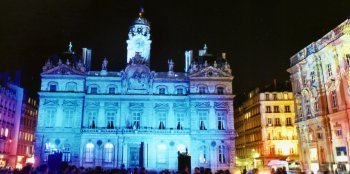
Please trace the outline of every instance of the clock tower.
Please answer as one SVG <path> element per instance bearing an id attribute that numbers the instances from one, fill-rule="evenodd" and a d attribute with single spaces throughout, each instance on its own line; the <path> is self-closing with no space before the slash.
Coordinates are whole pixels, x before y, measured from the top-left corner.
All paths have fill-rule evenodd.
<path id="1" fill-rule="evenodd" d="M 130 63 L 131 58 L 132 58 L 138 53 L 144 60 L 149 66 L 150 62 L 150 51 L 151 47 L 150 32 L 150 25 L 148 21 L 142 16 L 143 14 L 143 9 L 139 14 L 138 18 L 136 18 L 131 26 L 130 26 L 128 35 L 127 46 L 127 63 Z"/>

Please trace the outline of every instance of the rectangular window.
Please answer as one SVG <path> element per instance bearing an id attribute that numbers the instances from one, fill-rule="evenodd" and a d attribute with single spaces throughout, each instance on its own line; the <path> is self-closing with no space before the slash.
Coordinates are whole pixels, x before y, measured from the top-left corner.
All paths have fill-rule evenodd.
<path id="1" fill-rule="evenodd" d="M 64 118 L 65 116 L 64 120 L 66 120 L 65 123 L 66 125 L 64 126 L 69 127 L 73 127 L 74 125 L 74 110 L 72 109 L 66 109 L 62 112 L 64 112 Z"/>
<path id="2" fill-rule="evenodd" d="M 206 111 L 200 111 L 198 112 L 199 120 L 199 129 L 202 130 L 206 130 L 207 128 L 207 122 L 208 112 Z"/>
<path id="3" fill-rule="evenodd" d="M 90 92 L 92 94 L 97 94 L 97 87 L 91 87 Z"/>
<path id="4" fill-rule="evenodd" d="M 274 106 L 274 111 L 275 113 L 279 113 L 279 106 Z"/>
<path id="5" fill-rule="evenodd" d="M 317 136 L 320 141 L 323 137 L 322 132 L 318 132 L 317 135 Z"/>
<path id="6" fill-rule="evenodd" d="M 292 124 L 292 122 L 291 117 L 287 117 L 286 119 L 286 123 L 287 127 L 288 125 L 291 126 Z"/>
<path id="7" fill-rule="evenodd" d="M 139 159 L 140 149 L 137 147 L 130 147 L 129 152 L 129 167 L 139 167 Z"/>
<path id="8" fill-rule="evenodd" d="M 314 83 L 315 81 L 315 74 L 313 70 L 310 74 L 311 78 L 311 82 Z"/>
<path id="9" fill-rule="evenodd" d="M 158 112 L 157 114 L 159 122 L 158 128 L 161 129 L 165 129 L 166 125 L 167 113 L 165 112 Z"/>
<path id="10" fill-rule="evenodd" d="M 350 65 L 350 54 L 346 54 L 346 62 L 349 67 Z"/>
<path id="11" fill-rule="evenodd" d="M 267 123 L 270 127 L 272 124 L 272 118 L 267 118 Z"/>
<path id="12" fill-rule="evenodd" d="M 97 115 L 97 111 L 89 111 L 87 115 L 88 117 L 88 127 L 91 128 L 96 128 L 96 123 L 97 125 L 96 121 Z"/>
<path id="13" fill-rule="evenodd" d="M 133 112 L 132 115 L 132 128 L 134 129 L 138 129 L 140 128 L 140 124 L 141 114 L 140 112 Z"/>
<path id="14" fill-rule="evenodd" d="M 225 146 L 221 145 L 220 145 L 218 149 L 219 150 L 218 154 L 219 152 L 218 157 L 219 155 L 219 163 L 223 164 L 226 163 L 225 150 Z"/>
<path id="15" fill-rule="evenodd" d="M 275 124 L 276 126 L 280 126 L 281 125 L 280 122 L 280 118 L 275 118 Z"/>
<path id="16" fill-rule="evenodd" d="M 115 88 L 111 87 L 113 88 L 109 88 L 109 94 L 115 94 Z"/>
<path id="17" fill-rule="evenodd" d="M 290 110 L 290 106 L 285 106 L 285 112 L 290 113 L 288 112 L 292 112 Z"/>
<path id="18" fill-rule="evenodd" d="M 185 114 L 183 113 L 176 113 L 176 119 L 177 123 L 176 127 L 178 130 L 182 130 L 183 129 Z"/>
<path id="19" fill-rule="evenodd" d="M 271 107 L 270 106 L 266 106 L 266 111 L 267 113 L 271 113 Z"/>
<path id="20" fill-rule="evenodd" d="M 269 100 L 269 94 L 265 94 L 266 100 Z"/>
<path id="21" fill-rule="evenodd" d="M 46 127 L 54 127 L 56 122 L 56 110 L 54 109 L 47 109 L 46 112 Z"/>
<path id="22" fill-rule="evenodd" d="M 333 105 L 333 107 L 337 107 L 337 98 L 336 93 L 337 92 L 333 91 L 331 93 Z"/>
<path id="23" fill-rule="evenodd" d="M 277 100 L 277 94 L 273 94 L 273 99 L 276 100 Z"/>
<path id="24" fill-rule="evenodd" d="M 225 124 L 226 112 L 224 111 L 218 111 L 217 113 L 217 117 L 218 121 L 217 119 L 218 123 L 217 121 L 218 126 L 218 130 L 225 130 L 226 122 Z"/>
<path id="25" fill-rule="evenodd" d="M 115 120 L 114 122 L 116 115 L 116 113 L 112 111 L 107 111 L 106 113 L 107 129 L 114 129 L 114 124 Z"/>
<path id="26" fill-rule="evenodd" d="M 337 130 L 336 131 L 336 135 L 338 136 L 342 136 L 342 131 L 343 130 L 339 129 Z"/>
<path id="27" fill-rule="evenodd" d="M 340 146 L 342 147 L 336 147 L 336 150 L 337 156 L 346 156 L 347 154 L 346 147 L 344 146 Z"/>
<path id="28" fill-rule="evenodd" d="M 331 64 L 327 64 L 327 68 L 328 76 L 332 76 L 332 69 Z"/>

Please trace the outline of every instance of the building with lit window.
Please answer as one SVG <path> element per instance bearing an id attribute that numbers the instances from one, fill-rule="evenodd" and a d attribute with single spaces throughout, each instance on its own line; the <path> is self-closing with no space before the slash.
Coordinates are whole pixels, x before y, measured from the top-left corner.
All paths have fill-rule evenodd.
<path id="1" fill-rule="evenodd" d="M 250 92 L 248 98 L 236 109 L 235 118 L 235 126 L 238 136 L 236 139 L 236 150 L 237 160 L 236 162 L 238 167 L 247 169 L 258 168 L 265 166 L 272 160 L 278 160 L 297 161 L 299 152 L 296 126 L 294 123 L 295 119 L 293 93 L 286 90 L 268 90 L 256 88 L 256 89 Z"/>
<path id="2" fill-rule="evenodd" d="M 58 57 L 48 60 L 44 66 L 41 76 L 41 85 L 38 124 L 36 134 L 35 157 L 38 164 L 46 163 L 49 155 L 58 152 L 62 152 L 62 159 L 72 165 L 88 167 L 101 166 L 105 168 L 126 166 L 126 168 L 141 167 L 157 170 L 168 169 L 177 170 L 178 164 L 178 152 L 183 153 L 187 151 L 191 156 L 191 165 L 192 169 L 197 166 L 214 169 L 232 169 L 235 165 L 235 146 L 234 141 L 235 135 L 233 121 L 233 102 L 231 69 L 226 59 L 226 55 L 214 56 L 207 52 L 207 47 L 199 51 L 199 55 L 195 58 L 192 51 L 185 51 L 185 72 L 174 72 L 174 61 L 168 60 L 168 72 L 158 72 L 149 70 L 151 44 L 149 23 L 141 14 L 130 27 L 127 43 L 127 66 L 121 71 L 112 71 L 108 69 L 108 59 L 103 59 L 101 71 L 90 71 L 91 57 L 91 49 L 84 48 L 81 58 L 74 52 L 70 43 L 69 50 Z"/>
<path id="3" fill-rule="evenodd" d="M 17 83 L 15 78 L 15 82 L 11 82 L 9 77 L 7 73 L 1 74 L 0 85 L 0 167 L 22 167 L 26 163 L 28 159 L 32 157 L 34 152 L 33 144 L 35 127 L 36 121 L 37 109 L 35 105 L 28 106 L 27 100 L 31 102 L 35 102 L 35 100 L 28 98 L 26 93 L 24 89 Z M 32 126 L 30 129 L 23 126 L 24 118 L 28 117 L 28 113 L 32 119 L 33 118 Z M 26 138 L 25 143 L 21 138 L 22 132 L 26 132 L 25 136 Z M 30 107 L 31 113 L 24 112 L 29 109 Z M 27 149 L 22 153 L 21 148 Z"/>
<path id="4" fill-rule="evenodd" d="M 337 164 L 344 164 L 349 171 L 349 140 L 350 134 L 349 130 L 350 88 L 349 89 L 350 81 L 350 21 L 348 19 L 318 40 L 312 43 L 290 58 L 291 66 L 288 70 L 292 83 L 293 91 L 296 102 L 296 123 L 298 126 L 298 131 L 300 138 L 301 159 L 303 159 L 303 170 L 317 172 L 318 171 L 333 170 Z"/>

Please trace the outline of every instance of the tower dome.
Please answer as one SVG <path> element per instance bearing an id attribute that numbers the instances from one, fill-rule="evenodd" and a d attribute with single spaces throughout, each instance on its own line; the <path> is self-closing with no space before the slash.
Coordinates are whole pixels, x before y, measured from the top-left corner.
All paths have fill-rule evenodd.
<path id="1" fill-rule="evenodd" d="M 130 63 L 131 59 L 137 54 L 138 54 L 143 58 L 147 65 L 151 64 L 150 63 L 150 51 L 151 47 L 150 32 L 150 24 L 147 19 L 142 16 L 143 14 L 143 10 L 142 8 L 139 14 L 139 15 L 133 22 L 129 29 L 127 44 L 127 63 Z"/>

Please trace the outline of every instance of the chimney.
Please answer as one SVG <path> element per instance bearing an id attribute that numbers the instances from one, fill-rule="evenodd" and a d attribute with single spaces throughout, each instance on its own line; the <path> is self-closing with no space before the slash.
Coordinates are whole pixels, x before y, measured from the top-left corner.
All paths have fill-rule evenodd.
<path id="1" fill-rule="evenodd" d="M 222 52 L 222 58 L 226 60 L 226 53 L 224 52 Z"/>
<path id="2" fill-rule="evenodd" d="M 188 72 L 190 65 L 193 59 L 193 50 L 187 50 L 189 51 L 185 51 L 185 72 Z"/>
<path id="3" fill-rule="evenodd" d="M 92 50 L 87 48 L 82 48 L 82 56 L 83 62 L 86 68 L 86 71 L 90 71 L 91 63 Z"/>

